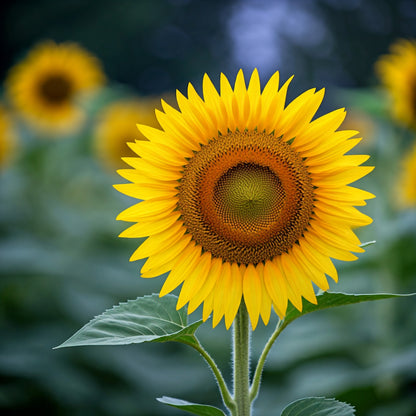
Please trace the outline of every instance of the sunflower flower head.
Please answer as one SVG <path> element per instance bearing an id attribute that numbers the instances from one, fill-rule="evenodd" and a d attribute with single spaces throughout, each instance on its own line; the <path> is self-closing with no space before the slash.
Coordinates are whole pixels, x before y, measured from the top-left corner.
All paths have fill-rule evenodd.
<path id="1" fill-rule="evenodd" d="M 389 54 L 383 56 L 376 62 L 375 69 L 382 83 L 387 90 L 391 98 L 392 102 L 391 112 L 397 121 L 412 128 L 416 128 L 416 40 L 400 39 L 391 45 Z"/>
<path id="2" fill-rule="evenodd" d="M 88 52 L 75 43 L 65 43 L 57 44 L 52 41 L 46 41 L 34 47 L 25 58 L 11 69 L 6 82 L 6 90 L 10 100 L 14 107 L 31 126 L 46 135 L 63 134 L 74 131 L 81 126 L 85 116 L 78 101 L 81 96 L 86 95 L 102 85 L 105 81 L 105 77 L 98 60 Z"/>
<path id="3" fill-rule="evenodd" d="M 152 97 L 150 98 L 125 99 L 114 102 L 105 107 L 99 115 L 95 128 L 94 135 L 94 148 L 98 157 L 103 163 L 107 167 L 112 170 L 122 167 L 123 163 L 120 158 L 135 155 L 135 153 L 127 146 L 126 142 L 133 142 L 136 140 L 148 140 L 137 128 L 135 124 L 139 122 L 154 127 L 160 127 L 155 116 L 155 108 L 157 104 L 157 100 Z"/>
<path id="4" fill-rule="evenodd" d="M 404 157 L 402 161 L 402 172 L 401 172 L 399 185 L 397 188 L 400 193 L 398 197 L 398 200 L 402 208 L 407 208 L 416 207 L 416 142 L 414 142 L 410 150 Z"/>
<path id="5" fill-rule="evenodd" d="M 10 162 L 13 158 L 15 152 L 17 140 L 16 132 L 12 121 L 10 116 L 3 106 L 0 105 L 0 169 L 5 168 Z"/>
<path id="6" fill-rule="evenodd" d="M 161 129 L 140 125 L 140 130 L 148 140 L 128 144 L 137 156 L 123 159 L 132 168 L 119 170 L 119 174 L 130 182 L 114 186 L 121 192 L 142 201 L 120 213 L 118 219 L 135 223 L 119 235 L 131 238 L 148 237 L 132 255 L 131 261 L 147 258 L 141 270 L 142 277 L 151 278 L 169 272 L 160 293 L 161 297 L 181 285 L 177 309 L 188 303 L 188 314 L 202 304 L 204 321 L 212 314 L 214 327 L 224 318 L 226 327 L 230 328 L 242 301 L 246 306 L 254 329 L 260 318 L 268 324 L 272 307 L 280 317 L 285 317 L 288 301 L 301 311 L 303 298 L 313 303 L 317 303 L 313 283 L 323 290 L 329 289 L 326 274 L 337 281 L 337 272 L 330 258 L 348 261 L 358 258 L 352 253 L 364 252 L 352 228 L 371 223 L 371 219 L 356 209 L 374 195 L 348 185 L 368 173 L 374 168 L 362 165 L 369 156 L 345 154 L 360 141 L 353 130 L 337 131 L 346 116 L 343 108 L 312 120 L 323 99 L 324 91 L 308 90 L 286 106 L 286 92 L 291 78 L 279 88 L 279 72 L 275 73 L 261 90 L 258 72 L 254 70 L 247 86 L 241 69 L 232 88 L 226 76 L 221 75 L 219 93 L 207 75 L 203 78 L 203 98 L 189 84 L 187 97 L 177 91 L 178 111 L 162 101 L 163 111 L 156 112 Z"/>

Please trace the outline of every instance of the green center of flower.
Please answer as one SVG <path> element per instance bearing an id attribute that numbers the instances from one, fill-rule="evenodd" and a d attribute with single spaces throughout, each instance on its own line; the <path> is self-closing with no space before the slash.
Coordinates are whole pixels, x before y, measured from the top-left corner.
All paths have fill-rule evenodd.
<path id="1" fill-rule="evenodd" d="M 68 100 L 72 93 L 72 86 L 70 81 L 65 76 L 57 74 L 59 75 L 51 75 L 47 77 L 41 82 L 39 86 L 39 90 L 40 94 L 46 102 L 52 105 L 58 105 L 63 103 Z"/>
<path id="2" fill-rule="evenodd" d="M 216 208 L 218 216 L 222 217 L 224 222 L 239 232 L 246 233 L 260 232 L 268 228 L 273 217 L 278 216 L 283 207 L 285 192 L 278 177 L 267 167 L 250 163 L 242 163 L 230 169 L 220 177 L 214 188 L 214 204 Z"/>
<path id="3" fill-rule="evenodd" d="M 182 219 L 188 231 L 196 242 L 213 255 L 227 261 L 242 264 L 257 264 L 289 250 L 298 240 L 306 229 L 313 211 L 313 184 L 301 157 L 288 143 L 272 134 L 235 131 L 211 141 L 192 157 L 184 168 L 183 176 L 180 182 L 178 207 L 182 214 Z"/>

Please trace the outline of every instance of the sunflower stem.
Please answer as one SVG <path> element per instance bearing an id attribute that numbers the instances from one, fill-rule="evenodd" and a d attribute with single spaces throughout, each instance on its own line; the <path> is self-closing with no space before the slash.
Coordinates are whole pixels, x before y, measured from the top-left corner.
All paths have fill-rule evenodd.
<path id="1" fill-rule="evenodd" d="M 235 403 L 228 388 L 220 370 L 214 360 L 206 350 L 202 346 L 199 342 L 195 343 L 182 342 L 192 347 L 198 351 L 205 360 L 210 367 L 214 375 L 218 385 L 224 405 L 232 412 L 234 411 L 235 407 Z"/>
<path id="2" fill-rule="evenodd" d="M 250 380 L 249 379 L 250 351 L 250 337 L 249 318 L 245 304 L 242 301 L 240 307 L 233 325 L 234 333 L 233 353 L 234 367 L 234 400 L 236 404 L 236 408 L 232 415 L 235 416 L 251 416 L 251 403 L 249 391 Z"/>
<path id="3" fill-rule="evenodd" d="M 255 400 L 257 396 L 259 391 L 262 373 L 266 359 L 270 350 L 277 338 L 285 327 L 283 320 L 279 320 L 275 330 L 270 337 L 265 346 L 259 359 L 257 364 L 249 394 L 251 403 Z"/>

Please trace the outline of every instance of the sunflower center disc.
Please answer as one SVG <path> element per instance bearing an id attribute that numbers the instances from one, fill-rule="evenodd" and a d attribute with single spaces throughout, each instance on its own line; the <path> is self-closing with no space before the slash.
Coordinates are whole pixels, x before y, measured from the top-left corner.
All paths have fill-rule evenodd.
<path id="1" fill-rule="evenodd" d="M 265 133 L 236 131 L 211 141 L 192 157 L 185 167 L 179 190 L 179 206 L 185 226 L 196 242 L 213 255 L 227 261 L 241 264 L 258 263 L 274 257 L 290 249 L 301 236 L 308 224 L 313 210 L 313 188 L 310 177 L 299 155 L 282 139 Z"/>
<path id="2" fill-rule="evenodd" d="M 70 82 L 63 76 L 59 75 L 51 75 L 46 78 L 39 86 L 41 96 L 48 102 L 52 104 L 59 104 L 67 100 L 71 94 L 71 90 L 72 90 Z"/>
<path id="3" fill-rule="evenodd" d="M 214 188 L 214 205 L 218 218 L 222 218 L 223 222 L 229 226 L 237 238 L 244 242 L 253 236 L 267 229 L 275 217 L 279 215 L 282 209 L 285 196 L 285 192 L 278 177 L 267 167 L 249 163 L 242 163 L 230 169 L 220 177 Z"/>

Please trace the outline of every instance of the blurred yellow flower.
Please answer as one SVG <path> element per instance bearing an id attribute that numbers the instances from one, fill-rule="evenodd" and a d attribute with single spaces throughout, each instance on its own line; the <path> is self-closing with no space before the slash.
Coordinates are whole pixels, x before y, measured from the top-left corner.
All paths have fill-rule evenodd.
<path id="1" fill-rule="evenodd" d="M 411 150 L 406 154 L 402 161 L 402 171 L 400 181 L 398 188 L 399 194 L 399 199 L 400 203 L 403 208 L 416 207 L 416 140 L 412 146 Z"/>
<path id="2" fill-rule="evenodd" d="M 326 274 L 337 280 L 337 272 L 330 258 L 347 261 L 356 260 L 354 253 L 364 252 L 352 228 L 369 224 L 372 220 L 354 207 L 363 205 L 373 194 L 348 185 L 372 171 L 373 167 L 359 166 L 369 158 L 365 155 L 344 155 L 360 141 L 351 130 L 337 130 L 345 118 L 344 108 L 312 120 L 323 99 L 324 91 L 308 90 L 286 106 L 286 93 L 290 80 L 279 87 L 279 72 L 275 73 L 261 92 L 259 75 L 255 69 L 247 87 L 241 70 L 238 74 L 233 89 L 225 76 L 221 75 L 219 93 L 206 74 L 203 81 L 203 99 L 189 83 L 187 98 L 177 91 L 178 111 L 162 101 L 163 111 L 155 112 L 162 130 L 142 125 L 138 126 L 149 141 L 137 140 L 129 145 L 138 156 L 123 158 L 132 168 L 119 170 L 119 174 L 130 182 L 115 186 L 120 192 L 143 201 L 123 211 L 117 219 L 135 223 L 119 235 L 128 238 L 148 237 L 133 254 L 130 261 L 147 258 L 141 269 L 142 278 L 151 278 L 169 272 L 159 296 L 167 294 L 183 283 L 176 308 L 188 304 L 188 314 L 203 303 L 203 320 L 207 319 L 212 311 L 214 327 L 224 316 L 227 329 L 231 326 L 242 301 L 246 306 L 254 329 L 260 316 L 267 325 L 272 305 L 278 316 L 285 316 L 289 300 L 297 309 L 302 310 L 302 297 L 313 303 L 317 302 L 312 282 L 323 290 L 329 289 Z"/>
<path id="3" fill-rule="evenodd" d="M 416 40 L 399 39 L 390 46 L 390 54 L 380 57 L 375 66 L 376 71 L 382 83 L 388 91 L 392 100 L 392 106 L 391 110 L 394 117 L 400 122 L 410 127 L 416 128 Z"/>
<path id="4" fill-rule="evenodd" d="M 23 60 L 12 68 L 6 80 L 6 91 L 13 106 L 31 126 L 47 136 L 75 132 L 83 123 L 85 115 L 78 101 L 82 95 L 87 95 L 106 81 L 99 60 L 75 43 L 65 43 L 57 44 L 52 41 L 46 41 L 34 47 Z"/>
<path id="5" fill-rule="evenodd" d="M 153 97 L 146 98 L 124 99 L 110 104 L 102 110 L 98 117 L 94 133 L 94 148 L 98 156 L 107 167 L 112 170 L 125 166 L 121 158 L 135 155 L 133 151 L 128 147 L 127 142 L 138 140 L 148 140 L 137 128 L 137 123 L 145 124 L 155 127 L 160 127 L 155 116 L 155 107 L 160 106 L 160 100 Z"/>
<path id="6" fill-rule="evenodd" d="M 0 168 L 4 168 L 9 164 L 13 157 L 15 151 L 17 140 L 16 132 L 13 126 L 10 116 L 4 108 L 0 104 Z"/>

